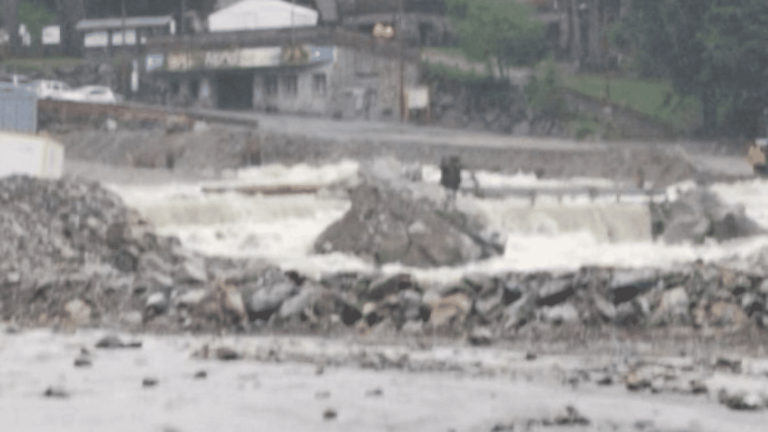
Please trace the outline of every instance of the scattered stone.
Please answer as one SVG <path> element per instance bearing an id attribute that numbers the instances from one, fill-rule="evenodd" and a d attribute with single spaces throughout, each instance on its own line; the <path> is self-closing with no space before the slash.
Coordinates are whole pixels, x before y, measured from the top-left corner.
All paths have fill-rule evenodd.
<path id="1" fill-rule="evenodd" d="M 575 293 L 570 279 L 555 279 L 545 283 L 539 290 L 538 295 L 537 305 L 542 306 L 555 306 L 566 301 L 571 296 Z"/>
<path id="2" fill-rule="evenodd" d="M 493 340 L 493 333 L 491 329 L 487 327 L 477 327 L 470 332 L 468 336 L 468 340 L 471 345 L 478 346 L 488 346 L 492 344 Z"/>
<path id="3" fill-rule="evenodd" d="M 745 410 L 752 411 L 757 410 L 763 407 L 764 403 L 761 397 L 753 393 L 740 392 L 733 394 L 722 388 L 718 393 L 718 398 L 719 402 L 731 409 L 738 410 Z"/>
<path id="4" fill-rule="evenodd" d="M 194 374 L 193 378 L 199 380 L 206 379 L 208 374 L 207 375 L 207 371 L 203 370 L 200 370 Z"/>
<path id="5" fill-rule="evenodd" d="M 532 361 L 537 359 L 537 354 L 529 351 L 529 352 L 526 353 L 525 358 L 528 361 Z"/>
<path id="6" fill-rule="evenodd" d="M 96 348 L 107 349 L 113 349 L 126 347 L 122 340 L 118 337 L 114 335 L 108 335 L 99 340 L 96 344 Z"/>
<path id="7" fill-rule="evenodd" d="M 662 296 L 660 304 L 658 308 L 651 319 L 654 324 L 662 324 L 685 323 L 688 321 L 688 313 L 690 300 L 684 287 L 678 287 L 667 291 L 666 290 Z"/>
<path id="8" fill-rule="evenodd" d="M 735 374 L 740 374 L 742 371 L 742 360 L 736 360 L 720 357 L 715 362 L 715 368 L 721 370 L 726 370 Z"/>
<path id="9" fill-rule="evenodd" d="M 315 374 L 315 375 L 319 376 L 324 374 L 324 370 L 325 370 L 323 365 L 319 365 L 316 367 Z"/>
<path id="10" fill-rule="evenodd" d="M 431 324 L 436 327 L 447 325 L 457 322 L 463 321 L 463 319 L 470 310 L 471 306 L 471 301 L 467 295 L 463 293 L 458 293 L 441 299 L 434 307 L 431 312 L 430 319 Z"/>
<path id="11" fill-rule="evenodd" d="M 65 305 L 64 309 L 68 315 L 71 321 L 75 325 L 83 325 L 88 323 L 91 321 L 91 317 L 92 309 L 83 301 L 79 299 L 75 299 L 70 301 Z"/>
<path id="12" fill-rule="evenodd" d="M 215 352 L 216 358 L 223 361 L 229 361 L 236 360 L 240 358 L 240 354 L 232 348 L 226 347 L 218 347 Z"/>
<path id="13" fill-rule="evenodd" d="M 191 258 L 193 259 L 188 259 L 183 262 L 176 274 L 176 278 L 181 282 L 192 283 L 204 283 L 208 281 L 208 277 L 204 260 L 203 259 Z"/>
<path id="14" fill-rule="evenodd" d="M 571 304 L 562 304 L 555 306 L 542 308 L 541 315 L 544 321 L 554 325 L 564 325 L 577 323 L 580 321 L 578 309 Z"/>
<path id="15" fill-rule="evenodd" d="M 603 386 L 609 386 L 613 384 L 613 378 L 610 374 L 605 374 L 595 379 L 595 383 L 598 385 Z"/>
<path id="16" fill-rule="evenodd" d="M 707 394 L 709 390 L 708 389 L 707 385 L 703 382 L 699 380 L 692 380 L 689 382 L 691 393 L 694 394 Z"/>
<path id="17" fill-rule="evenodd" d="M 327 408 L 323 413 L 323 419 L 328 420 L 332 420 L 337 418 L 338 414 L 336 410 L 331 408 Z"/>
<path id="18" fill-rule="evenodd" d="M 330 391 L 319 391 L 315 393 L 315 399 L 321 399 L 319 400 L 325 399 L 329 399 L 331 395 Z"/>
<path id="19" fill-rule="evenodd" d="M 48 387 L 44 393 L 44 396 L 50 398 L 55 398 L 62 399 L 67 398 L 71 395 L 62 387 L 58 386 L 52 386 Z"/>
<path id="20" fill-rule="evenodd" d="M 142 382 L 142 386 L 146 388 L 153 387 L 154 387 L 159 383 L 158 379 L 151 377 L 145 377 Z"/>
<path id="21" fill-rule="evenodd" d="M 248 311 L 251 315 L 251 319 L 260 319 L 267 320 L 272 314 L 278 310 L 283 302 L 290 297 L 295 294 L 298 288 L 293 282 L 282 282 L 270 287 L 266 287 L 254 293 L 247 305 Z"/>
<path id="22" fill-rule="evenodd" d="M 650 388 L 652 384 L 651 381 L 636 372 L 630 372 L 625 378 L 625 383 L 628 390 L 633 391 L 637 391 L 645 389 Z"/>
<path id="23" fill-rule="evenodd" d="M 565 407 L 564 411 L 556 415 L 553 420 L 554 424 L 560 426 L 569 425 L 589 425 L 591 421 L 578 411 L 575 407 L 569 405 Z"/>
<path id="24" fill-rule="evenodd" d="M 74 366 L 80 368 L 87 367 L 91 367 L 92 365 L 92 361 L 89 356 L 80 354 L 81 355 L 76 358 L 74 362 Z"/>
<path id="25" fill-rule="evenodd" d="M 317 288 L 310 286 L 304 286 L 298 294 L 285 300 L 280 307 L 277 315 L 282 318 L 287 318 L 300 315 L 303 312 L 313 304 L 317 295 Z"/>
<path id="26" fill-rule="evenodd" d="M 748 318 L 741 308 L 734 304 L 725 302 L 717 302 L 710 307 L 710 312 L 709 316 L 710 324 L 716 326 L 728 327 L 733 326 L 738 327 L 742 327 L 748 322 Z"/>
<path id="27" fill-rule="evenodd" d="M 376 388 L 371 390 L 366 391 L 365 395 L 368 397 L 379 397 L 383 396 L 383 390 L 380 388 Z"/>

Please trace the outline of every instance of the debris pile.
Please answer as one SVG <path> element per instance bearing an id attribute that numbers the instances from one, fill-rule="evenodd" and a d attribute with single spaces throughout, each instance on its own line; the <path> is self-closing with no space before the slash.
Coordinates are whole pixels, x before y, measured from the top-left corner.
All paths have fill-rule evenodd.
<path id="1" fill-rule="evenodd" d="M 701 244 L 708 238 L 715 238 L 718 242 L 741 237 L 748 237 L 765 232 L 758 224 L 746 216 L 744 207 L 730 206 L 724 203 L 712 192 L 706 189 L 697 188 L 684 193 L 675 201 L 652 205 L 653 227 L 654 235 L 662 237 L 665 242 L 672 244 L 687 242 Z"/>
<path id="2" fill-rule="evenodd" d="M 674 270 L 589 268 L 567 273 L 542 272 L 468 275 L 452 284 L 422 284 L 407 274 L 332 274 L 317 281 L 255 261 L 199 257 L 181 247 L 176 239 L 159 236 L 115 196 L 96 185 L 71 180 L 45 181 L 15 176 L 0 181 L 0 308 L 3 320 L 28 325 L 92 326 L 105 324 L 145 330 L 244 331 L 268 328 L 311 332 L 350 328 L 365 331 L 417 334 L 434 330 L 447 335 L 462 336 L 475 345 L 487 345 L 500 338 L 511 337 L 527 328 L 571 328 L 609 326 L 641 328 L 672 326 L 737 329 L 752 326 L 767 327 L 768 276 L 711 265 L 694 264 Z M 423 243 L 420 248 L 404 251 L 405 257 L 422 263 L 439 255 Z M 414 222 L 372 212 L 371 218 L 397 224 L 403 231 Z M 408 202 L 390 208 L 408 210 Z M 473 241 L 476 253 L 482 256 L 482 248 Z M 361 200 L 371 198 L 360 189 Z M 423 213 L 426 219 L 439 216 Z M 347 228 L 354 231 L 354 220 Z"/>
<path id="3" fill-rule="evenodd" d="M 504 250 L 503 242 L 489 236 L 481 225 L 467 216 L 456 211 L 448 211 L 440 205 L 446 193 L 439 187 L 409 180 L 409 171 L 393 159 L 380 159 L 361 170 L 362 179 L 349 192 L 352 206 L 345 216 L 327 229 L 315 242 L 315 251 L 319 253 L 345 252 L 366 258 L 377 264 L 396 262 L 413 267 L 433 267 L 452 266 L 479 260 L 502 254 Z"/>

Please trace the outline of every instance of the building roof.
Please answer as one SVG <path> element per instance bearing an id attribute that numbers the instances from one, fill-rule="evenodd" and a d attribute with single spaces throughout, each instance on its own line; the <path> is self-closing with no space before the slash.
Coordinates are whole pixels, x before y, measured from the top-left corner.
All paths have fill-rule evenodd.
<path id="1" fill-rule="evenodd" d="M 336 0 L 316 0 L 316 4 L 318 9 L 320 13 L 321 18 L 324 23 L 336 23 L 339 19 L 338 9 Z"/>
<path id="2" fill-rule="evenodd" d="M 103 19 L 87 19 L 79 21 L 75 28 L 80 31 L 92 31 L 114 29 L 121 29 L 123 26 L 123 18 L 107 18 Z M 127 28 L 150 27 L 159 27 L 174 24 L 174 21 L 172 16 L 147 16 L 143 17 L 126 17 L 124 25 Z"/>
<path id="3" fill-rule="evenodd" d="M 317 11 L 306 7 L 296 5 L 280 0 L 242 0 L 240 2 L 212 13 L 208 18 L 210 32 L 220 32 L 267 29 L 316 26 L 319 15 Z"/>

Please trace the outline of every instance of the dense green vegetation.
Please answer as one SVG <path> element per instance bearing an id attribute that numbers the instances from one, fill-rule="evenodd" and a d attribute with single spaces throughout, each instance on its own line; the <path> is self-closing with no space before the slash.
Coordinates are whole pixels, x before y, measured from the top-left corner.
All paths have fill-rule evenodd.
<path id="1" fill-rule="evenodd" d="M 762 109 L 768 106 L 768 13 L 768 3 L 763 0 L 631 0 L 631 13 L 626 16 L 620 37 L 625 49 L 634 50 L 637 70 L 647 75 L 664 77 L 670 80 L 673 88 L 679 95 L 698 97 L 701 102 L 704 131 L 708 133 L 729 133 L 743 135 L 759 134 Z"/>
<path id="2" fill-rule="evenodd" d="M 547 55 L 547 48 L 543 24 L 533 18 L 534 9 L 528 5 L 515 2 L 501 2 L 493 0 L 446 0 L 449 15 L 459 35 L 461 50 L 468 59 L 492 64 L 498 70 L 501 77 L 507 76 L 507 71 L 510 66 L 529 66 L 537 63 Z"/>
<path id="3" fill-rule="evenodd" d="M 681 97 L 676 94 L 671 83 L 667 80 L 634 79 L 628 78 L 609 78 L 599 75 L 582 74 L 564 77 L 562 81 L 564 87 L 595 98 L 607 100 L 614 103 L 634 109 L 656 120 L 667 124 L 679 131 L 689 131 L 699 126 L 701 105 L 699 99 L 692 97 Z"/>

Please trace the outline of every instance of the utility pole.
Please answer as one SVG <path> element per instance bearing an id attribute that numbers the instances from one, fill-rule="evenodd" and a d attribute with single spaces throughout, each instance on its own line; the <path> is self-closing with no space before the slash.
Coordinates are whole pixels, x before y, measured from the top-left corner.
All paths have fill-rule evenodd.
<path id="1" fill-rule="evenodd" d="M 400 93 L 399 97 L 401 118 L 401 122 L 406 122 L 408 115 L 408 109 L 406 105 L 406 97 L 404 83 L 405 66 L 404 61 L 405 42 L 404 33 L 404 11 L 403 0 L 398 0 L 398 14 L 399 18 L 396 30 L 398 35 L 400 52 L 399 65 L 399 79 Z"/>
<path id="2" fill-rule="evenodd" d="M 187 0 L 180 0 L 180 11 L 179 34 L 183 36 L 187 34 L 186 22 L 185 15 L 187 8 Z"/>
<path id="3" fill-rule="evenodd" d="M 121 77 L 120 83 L 121 87 L 121 91 L 125 97 L 127 97 L 129 88 L 126 57 L 127 47 L 126 22 L 126 15 L 125 0 L 122 0 L 121 5 L 121 22 L 122 44 L 122 48 L 120 57 L 121 69 L 120 73 Z"/>

